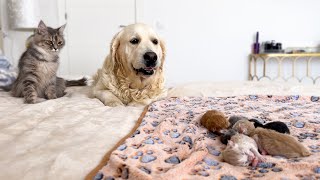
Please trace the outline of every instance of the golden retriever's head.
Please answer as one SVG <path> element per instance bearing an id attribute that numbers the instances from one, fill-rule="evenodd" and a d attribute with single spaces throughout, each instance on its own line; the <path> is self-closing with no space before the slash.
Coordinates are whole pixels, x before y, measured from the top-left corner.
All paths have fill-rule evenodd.
<path id="1" fill-rule="evenodd" d="M 144 24 L 133 24 L 123 28 L 119 33 L 115 35 L 111 43 L 110 54 L 111 58 L 107 65 L 109 70 L 113 71 L 116 67 L 125 72 L 125 74 L 132 73 L 143 78 L 147 78 L 151 76 L 156 73 L 156 71 L 162 70 L 163 65 L 165 57 L 165 47 L 162 40 L 158 36 L 152 29 L 152 28 Z"/>

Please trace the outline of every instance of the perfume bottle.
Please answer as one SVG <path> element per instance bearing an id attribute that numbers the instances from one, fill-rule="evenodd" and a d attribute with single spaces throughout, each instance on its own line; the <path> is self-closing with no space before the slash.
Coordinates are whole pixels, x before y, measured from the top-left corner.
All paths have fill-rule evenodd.
<path id="1" fill-rule="evenodd" d="M 253 53 L 255 54 L 259 54 L 260 50 L 259 37 L 259 32 L 257 32 L 256 35 L 256 40 L 253 46 Z"/>

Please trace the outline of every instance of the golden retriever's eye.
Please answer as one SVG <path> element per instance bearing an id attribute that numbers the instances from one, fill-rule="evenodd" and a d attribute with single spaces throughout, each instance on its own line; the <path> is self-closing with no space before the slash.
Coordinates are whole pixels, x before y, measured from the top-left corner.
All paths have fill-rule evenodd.
<path id="1" fill-rule="evenodd" d="M 152 40 L 153 44 L 157 45 L 158 44 L 158 40 L 157 39 L 153 39 L 155 40 Z"/>
<path id="2" fill-rule="evenodd" d="M 135 38 L 134 38 L 130 40 L 130 43 L 133 44 L 138 44 L 139 43 L 139 39 Z"/>

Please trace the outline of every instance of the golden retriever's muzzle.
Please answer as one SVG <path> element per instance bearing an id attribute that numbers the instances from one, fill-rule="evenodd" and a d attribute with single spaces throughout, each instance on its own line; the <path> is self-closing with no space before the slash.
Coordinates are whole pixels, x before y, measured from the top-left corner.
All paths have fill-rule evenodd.
<path id="1" fill-rule="evenodd" d="M 149 75 L 147 76 L 153 75 L 156 68 L 157 62 L 157 60 L 158 58 L 156 53 L 151 51 L 152 52 L 146 52 L 143 56 L 145 66 L 144 68 L 136 69 L 134 70 L 138 72 L 138 73 L 140 72 L 144 75 Z"/>

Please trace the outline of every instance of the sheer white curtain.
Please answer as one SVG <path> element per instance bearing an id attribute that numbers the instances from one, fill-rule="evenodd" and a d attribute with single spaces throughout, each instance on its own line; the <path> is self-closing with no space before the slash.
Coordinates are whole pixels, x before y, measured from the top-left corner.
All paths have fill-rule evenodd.
<path id="1" fill-rule="evenodd" d="M 39 1 L 37 0 L 7 0 L 10 28 L 13 29 L 26 29 L 38 27 L 37 26 L 40 20 L 40 14 Z"/>

